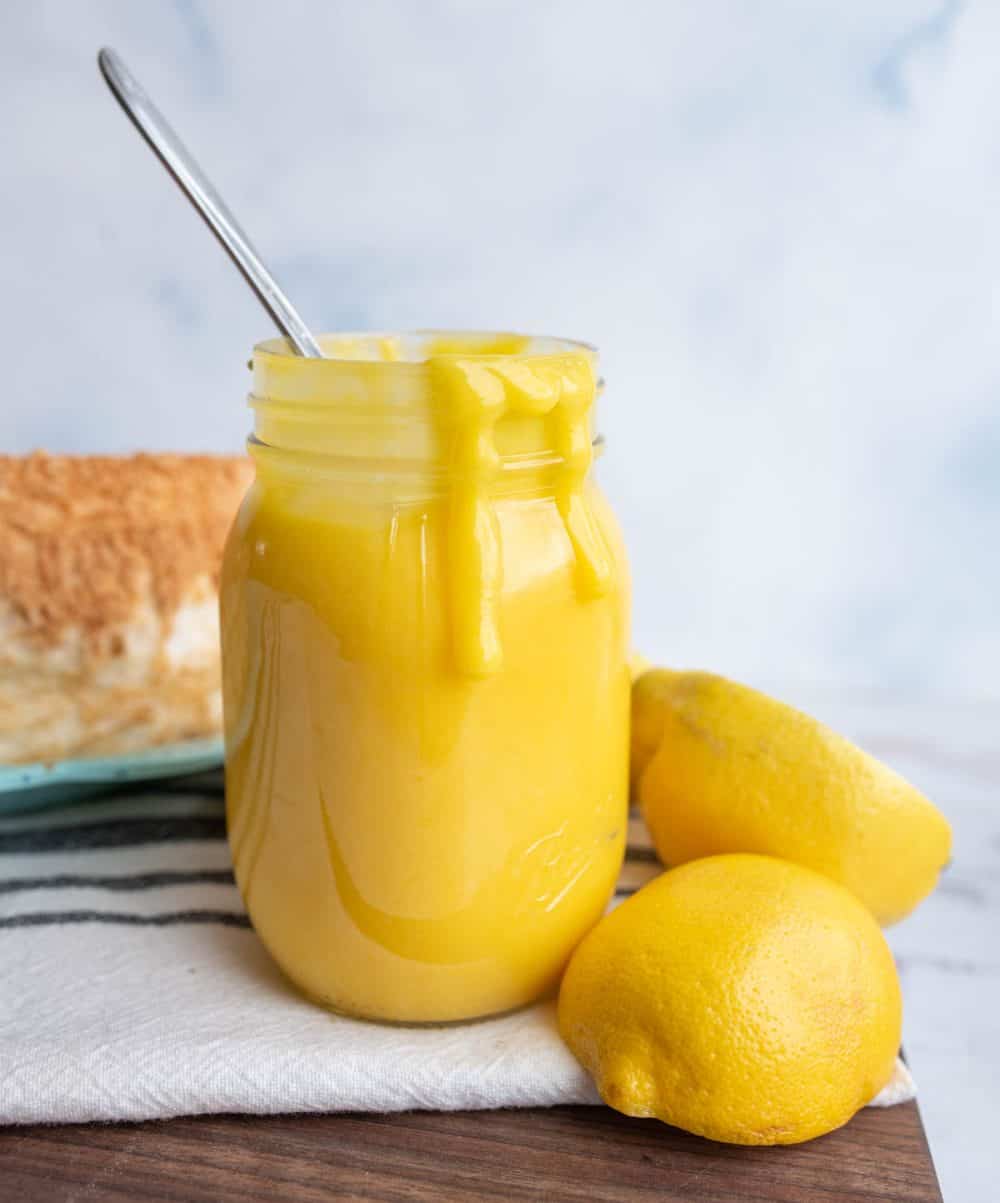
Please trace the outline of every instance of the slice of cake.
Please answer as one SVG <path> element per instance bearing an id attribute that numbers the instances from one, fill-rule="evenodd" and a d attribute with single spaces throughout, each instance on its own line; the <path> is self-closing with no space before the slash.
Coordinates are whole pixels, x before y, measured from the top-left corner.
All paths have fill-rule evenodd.
<path id="1" fill-rule="evenodd" d="M 0 762 L 13 763 L 114 754 L 219 732 L 221 724 L 218 579 L 225 536 L 254 472 L 249 459 L 145 454 L 129 457 L 70 457 L 37 453 L 27 457 L 0 456 Z"/>

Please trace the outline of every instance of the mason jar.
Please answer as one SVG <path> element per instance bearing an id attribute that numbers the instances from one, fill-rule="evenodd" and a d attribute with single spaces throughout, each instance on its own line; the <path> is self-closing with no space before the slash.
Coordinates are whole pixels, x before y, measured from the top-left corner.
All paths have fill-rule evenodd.
<path id="1" fill-rule="evenodd" d="M 582 343 L 508 334 L 327 335 L 324 360 L 299 357 L 280 339 L 254 348 L 251 453 L 257 473 L 227 542 L 221 591 L 228 826 L 236 877 L 254 928 L 286 975 L 310 998 L 341 1013 L 391 1022 L 442 1023 L 506 1012 L 552 992 L 571 952 L 609 903 L 623 855 L 627 816 L 629 577 L 620 531 L 593 477 L 593 406 L 598 387 L 596 352 Z"/>

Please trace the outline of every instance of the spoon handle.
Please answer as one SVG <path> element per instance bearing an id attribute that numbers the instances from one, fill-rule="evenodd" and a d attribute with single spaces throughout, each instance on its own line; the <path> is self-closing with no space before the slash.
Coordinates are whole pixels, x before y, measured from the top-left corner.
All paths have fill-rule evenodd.
<path id="1" fill-rule="evenodd" d="M 272 318 L 301 356 L 323 358 L 323 352 L 304 322 L 264 265 L 240 225 L 199 166 L 144 91 L 131 75 L 118 55 L 109 48 L 102 48 L 98 56 L 100 69 L 111 91 L 151 148 L 214 233 Z"/>

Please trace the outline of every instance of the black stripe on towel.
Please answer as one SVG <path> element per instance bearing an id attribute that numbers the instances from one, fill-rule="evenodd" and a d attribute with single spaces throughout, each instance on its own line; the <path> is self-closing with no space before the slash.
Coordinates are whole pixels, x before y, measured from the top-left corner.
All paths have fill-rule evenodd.
<path id="1" fill-rule="evenodd" d="M 103 889 L 117 892 L 141 890 L 185 884 L 209 884 L 232 885 L 236 883 L 231 870 L 197 870 L 193 871 L 166 871 L 119 875 L 99 875 L 55 874 L 46 876 L 0 879 L 0 895 L 29 890 L 73 888 L 88 888 Z"/>
<path id="2" fill-rule="evenodd" d="M 625 861 L 635 863 L 639 862 L 646 863 L 660 863 L 659 858 L 654 848 L 650 847 L 640 847 L 629 845 L 626 851 Z"/>
<path id="3" fill-rule="evenodd" d="M 0 929 L 9 928 L 95 923 L 159 927 L 188 924 L 208 924 L 215 923 L 230 927 L 249 928 L 251 923 L 246 915 L 229 911 L 211 910 L 191 910 L 150 915 L 84 910 L 75 911 L 30 913 L 0 918 Z"/>
<path id="4" fill-rule="evenodd" d="M 217 781 L 196 779 L 189 781 L 183 779 L 158 782 L 156 787 L 158 792 L 174 796 L 189 796 L 210 799 L 225 799 L 225 786 L 221 779 Z"/>
<path id="5" fill-rule="evenodd" d="M 226 830 L 224 816 L 189 815 L 117 819 L 88 824 L 42 827 L 0 832 L 0 853 L 82 850 L 184 841 L 225 839 Z"/>

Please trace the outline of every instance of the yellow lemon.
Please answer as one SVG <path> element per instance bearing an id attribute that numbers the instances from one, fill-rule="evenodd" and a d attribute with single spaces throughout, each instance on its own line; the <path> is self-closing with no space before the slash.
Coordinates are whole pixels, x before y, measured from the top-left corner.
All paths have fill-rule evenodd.
<path id="1" fill-rule="evenodd" d="M 657 1118 L 711 1139 L 749 1145 L 795 1143 L 840 1127 L 890 1080 L 901 1035 L 901 998 L 892 957 L 881 930 L 868 910 L 841 886 L 801 866 L 767 857 L 735 854 L 702 859 L 661 875 L 606 917 L 585 938 L 572 957 L 561 986 L 558 1014 L 562 1037 L 594 1079 L 605 1102 L 628 1115 Z"/>
<path id="2" fill-rule="evenodd" d="M 908 781 L 817 721 L 757 691 L 711 674 L 653 670 L 640 677 L 633 687 L 632 764 L 633 787 L 660 858 L 670 866 L 722 852 L 754 852 L 786 858 L 814 869 L 845 885 L 863 901 L 883 925 L 902 919 L 933 889 L 950 856 L 951 828 L 941 813 Z"/>
<path id="3" fill-rule="evenodd" d="M 649 661 L 638 652 L 633 649 L 628 658 L 628 665 L 631 677 L 633 682 L 652 667 Z"/>

